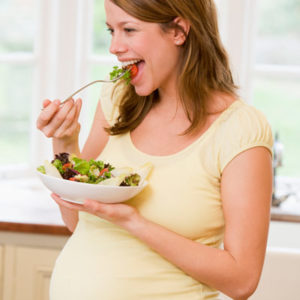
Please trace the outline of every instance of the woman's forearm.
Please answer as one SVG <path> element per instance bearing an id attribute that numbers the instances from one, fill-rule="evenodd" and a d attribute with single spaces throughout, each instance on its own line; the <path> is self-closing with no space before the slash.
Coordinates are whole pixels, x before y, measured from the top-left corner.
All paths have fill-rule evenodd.
<path id="1" fill-rule="evenodd" d="M 242 267 L 228 251 L 207 246 L 197 242 L 188 239 L 143 218 L 139 216 L 134 220 L 125 225 L 126 229 L 166 259 L 181 269 L 186 273 L 198 281 L 204 283 L 217 289 L 236 300 L 244 300 L 248 298 L 252 292 L 249 282 L 248 272 Z"/>

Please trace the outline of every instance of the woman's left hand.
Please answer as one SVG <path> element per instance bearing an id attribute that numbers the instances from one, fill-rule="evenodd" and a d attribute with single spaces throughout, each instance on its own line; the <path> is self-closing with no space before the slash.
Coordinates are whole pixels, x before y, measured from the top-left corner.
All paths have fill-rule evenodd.
<path id="1" fill-rule="evenodd" d="M 56 202 L 58 204 L 67 208 L 80 211 L 84 211 L 86 212 L 107 220 L 113 223 L 122 227 L 126 227 L 132 221 L 136 219 L 139 215 L 137 209 L 129 205 L 121 203 L 116 203 L 110 204 L 104 203 L 94 200 L 86 199 L 83 204 L 78 204 L 69 202 L 64 200 L 59 196 L 53 193 L 52 192 L 51 196 Z"/>

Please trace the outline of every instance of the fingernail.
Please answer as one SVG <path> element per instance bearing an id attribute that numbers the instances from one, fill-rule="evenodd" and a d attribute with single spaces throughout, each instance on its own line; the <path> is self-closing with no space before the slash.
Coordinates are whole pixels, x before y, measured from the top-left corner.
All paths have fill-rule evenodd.
<path id="1" fill-rule="evenodd" d="M 55 100 L 53 103 L 56 105 L 60 105 L 60 100 Z"/>

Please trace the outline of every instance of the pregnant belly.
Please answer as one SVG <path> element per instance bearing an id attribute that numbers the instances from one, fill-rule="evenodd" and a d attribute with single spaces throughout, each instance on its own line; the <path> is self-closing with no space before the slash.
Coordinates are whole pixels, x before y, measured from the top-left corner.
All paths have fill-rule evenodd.
<path id="1" fill-rule="evenodd" d="M 84 221 L 80 221 L 75 231 L 58 258 L 52 275 L 50 287 L 50 300 L 62 300 L 66 299 L 79 300 L 139 300 L 143 299 L 160 300 L 170 299 L 179 300 L 206 299 L 204 292 L 207 288 L 184 273 L 124 230 L 104 220 L 102 224 Z M 210 290 L 210 296 L 212 296 L 211 292 L 217 295 L 216 291 Z"/>

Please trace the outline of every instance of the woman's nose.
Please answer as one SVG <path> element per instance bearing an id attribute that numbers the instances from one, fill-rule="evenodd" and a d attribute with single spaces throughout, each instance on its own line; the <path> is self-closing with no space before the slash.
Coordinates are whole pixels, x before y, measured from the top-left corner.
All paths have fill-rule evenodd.
<path id="1" fill-rule="evenodd" d="M 109 49 L 110 53 L 115 54 L 123 53 L 127 51 L 127 47 L 125 41 L 119 36 L 118 38 L 116 35 L 112 37 L 110 47 Z"/>

